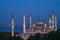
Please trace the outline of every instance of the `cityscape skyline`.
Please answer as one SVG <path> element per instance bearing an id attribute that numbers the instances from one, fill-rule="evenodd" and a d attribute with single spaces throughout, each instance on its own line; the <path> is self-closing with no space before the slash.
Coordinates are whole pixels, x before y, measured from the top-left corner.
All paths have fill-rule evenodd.
<path id="1" fill-rule="evenodd" d="M 44 20 L 42 16 L 39 16 L 39 18 L 35 21 L 35 22 L 33 22 L 34 20 L 33 20 L 34 19 L 33 16 L 31 14 L 29 16 L 32 16 L 33 19 L 32 20 L 32 22 L 34 24 L 36 21 L 40 20 L 40 17 L 42 20 L 46 21 L 47 24 L 49 21 L 47 21 L 47 20 L 49 20 L 49 17 L 53 14 L 51 13 L 54 10 L 55 11 L 55 15 L 58 16 L 56 15 L 56 11 L 53 9 L 50 11 L 50 14 L 48 15 L 48 19 L 46 20 Z M 1 25 L 5 25 L 6 24 L 6 25 L 9 25 L 10 24 L 11 27 L 11 20 L 9 22 L 2 22 L 2 23 L 0 23 L 0 27 Z M 17 23 L 15 22 L 15 24 L 17 24 L 17 26 L 21 26 L 21 25 L 24 25 L 22 24 L 23 23 L 23 20 L 22 20 L 23 18 L 21 18 L 21 20 L 22 22 L 18 22 Z M 29 25 L 29 22 L 30 20 L 28 20 L 30 18 L 28 17 L 28 19 L 27 19 L 27 16 L 24 10 L 24 14 L 26 15 L 26 23 L 27 23 L 27 25 Z M 14 21 L 16 21 L 17 19 L 15 19 L 15 16 L 14 16 Z M 12 13 L 14 15 L 14 13 Z M 10 18 L 11 19 L 11 17 Z M 23 16 L 22 16 L 23 17 Z M 28 21 L 28 22 L 27 21 Z M 58 23 L 57 24 L 58 24 Z"/>
<path id="2" fill-rule="evenodd" d="M 58 26 L 58 28 L 60 28 L 60 0 L 0 0 L 0 24 L 11 24 L 11 16 L 13 12 L 14 15 L 15 24 L 19 24 L 20 25 L 20 24 L 23 24 L 23 18 L 22 18 L 24 16 L 24 10 L 26 12 L 26 23 L 27 23 L 27 26 L 29 25 L 29 17 L 30 17 L 30 15 L 32 15 L 32 23 L 34 24 L 37 21 L 40 19 L 40 16 L 47 23 L 49 22 L 48 20 L 49 20 L 49 17 L 51 14 L 50 14 L 50 11 L 52 11 L 54 9 L 56 13 L 56 16 L 57 16 L 57 26 Z M 5 29 L 11 31 L 11 27 L 8 27 L 6 28 L 5 27 L 3 28 L 3 27 L 0 27 L 0 31 L 4 31 Z M 17 31 L 20 32 L 21 29 L 21 33 L 23 29 L 24 29 L 19 27 L 18 28 L 16 27 L 15 30 L 17 32 Z M 29 27 L 27 27 L 28 29 Z M 19 29 L 18 29 L 19 28 Z"/>
<path id="3" fill-rule="evenodd" d="M 19 28 L 21 28 L 21 26 L 22 26 L 22 28 L 23 28 L 23 23 L 24 21 L 21 24 L 19 23 L 19 24 L 17 24 L 15 23 L 14 14 L 12 14 L 12 16 L 11 16 L 11 22 L 7 24 L 7 23 L 6 24 L 0 24 L 0 26 L 4 26 L 4 28 L 8 28 L 9 27 L 10 28 L 10 33 L 12 31 L 11 27 L 13 26 L 11 25 L 12 24 L 12 17 L 14 21 L 14 30 L 16 30 L 16 28 L 17 28 L 17 30 L 23 31 L 23 29 L 21 30 Z M 44 21 L 40 16 L 39 20 L 36 21 L 35 23 L 32 22 L 33 19 L 30 18 L 29 22 L 28 23 L 26 23 L 26 27 L 27 27 L 27 29 L 30 28 L 30 22 L 32 22 L 32 24 L 35 24 L 38 21 L 42 19 L 42 21 L 44 21 L 46 23 L 46 21 Z M 55 14 L 55 11 L 53 10 L 50 13 L 51 13 L 51 15 L 50 14 L 48 20 L 51 20 L 49 19 L 51 17 L 52 14 L 56 16 Z M 4 29 L 5 31 L 8 31 L 8 29 Z M 27 21 L 27 19 L 24 20 Z M 26 16 L 26 14 L 24 14 Z M 32 15 L 30 15 L 31 17 Z M 47 23 L 49 23 L 49 21 Z M 9 26 L 7 27 L 7 26 Z M 17 27 L 15 28 L 15 27 Z M 0 31 L 2 31 L 0 30 Z M 22 18 L 23 19 L 23 18 Z M 31 20 L 31 21 L 30 20 Z M 22 25 L 21 24 L 22 24 Z M 18 26 L 19 26 L 19 27 Z M 17 31 L 16 31 L 17 32 Z"/>
<path id="4" fill-rule="evenodd" d="M 59 35 L 60 37 L 60 0 L 0 0 L 0 40 L 60 40 Z"/>

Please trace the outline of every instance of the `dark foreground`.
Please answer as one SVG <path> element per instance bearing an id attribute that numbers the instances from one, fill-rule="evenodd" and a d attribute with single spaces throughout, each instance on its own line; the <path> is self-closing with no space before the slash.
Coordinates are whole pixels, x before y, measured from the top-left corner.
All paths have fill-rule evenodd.
<path id="1" fill-rule="evenodd" d="M 32 35 L 27 39 L 30 40 L 60 40 L 60 29 L 56 30 L 58 31 L 52 31 L 49 33 L 42 36 L 41 35 L 40 33 L 35 34 L 35 36 L 32 36 Z M 23 40 L 21 37 L 17 36 L 12 37 L 11 34 L 12 33 L 5 32 L 1 32 L 0 35 L 0 40 Z"/>

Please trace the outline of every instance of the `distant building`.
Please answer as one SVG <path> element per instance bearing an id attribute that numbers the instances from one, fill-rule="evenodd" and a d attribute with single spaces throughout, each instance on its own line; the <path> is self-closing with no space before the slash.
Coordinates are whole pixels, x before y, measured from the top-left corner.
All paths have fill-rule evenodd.
<path id="1" fill-rule="evenodd" d="M 24 13 L 23 22 L 23 33 L 20 34 L 20 35 L 24 40 L 28 40 L 26 39 L 31 35 L 35 35 L 37 33 L 43 34 L 42 35 L 50 32 L 51 31 L 57 31 L 57 21 L 54 9 L 51 13 L 51 15 L 49 17 L 49 23 L 45 23 L 45 22 L 40 16 L 40 20 L 38 21 L 34 24 L 32 24 L 32 16 L 30 16 L 30 28 L 28 29 L 26 29 L 26 15 Z M 12 14 L 12 38 L 14 35 L 14 16 Z"/>
<path id="2" fill-rule="evenodd" d="M 30 28 L 28 29 L 26 29 L 26 15 L 24 15 L 23 20 L 24 21 L 23 24 L 23 34 L 22 32 L 21 36 L 24 40 L 28 40 L 26 39 L 31 35 L 35 35 L 37 33 L 43 34 L 42 35 L 50 32 L 51 31 L 57 31 L 57 19 L 56 18 L 55 11 L 53 9 L 51 16 L 49 16 L 49 23 L 45 23 L 45 22 L 40 16 L 40 20 L 38 21 L 34 24 L 32 24 L 32 16 L 30 16 Z"/>

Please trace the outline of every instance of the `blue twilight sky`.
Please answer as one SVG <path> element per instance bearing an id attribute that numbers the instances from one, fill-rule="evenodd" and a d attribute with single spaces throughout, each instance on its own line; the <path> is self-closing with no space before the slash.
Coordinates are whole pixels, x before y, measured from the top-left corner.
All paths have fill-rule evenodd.
<path id="1" fill-rule="evenodd" d="M 43 20 L 47 22 L 48 22 L 49 15 L 51 10 L 54 9 L 56 12 L 57 19 L 58 27 L 59 29 L 60 25 L 60 0 L 0 0 L 0 23 L 11 23 L 11 16 L 13 12 L 14 14 L 15 23 L 22 23 L 23 22 L 23 18 L 22 18 L 24 14 L 24 11 L 26 11 L 26 17 L 28 25 L 29 23 L 29 17 L 31 13 L 33 19 L 33 23 L 34 23 L 38 20 L 39 20 L 41 16 Z"/>

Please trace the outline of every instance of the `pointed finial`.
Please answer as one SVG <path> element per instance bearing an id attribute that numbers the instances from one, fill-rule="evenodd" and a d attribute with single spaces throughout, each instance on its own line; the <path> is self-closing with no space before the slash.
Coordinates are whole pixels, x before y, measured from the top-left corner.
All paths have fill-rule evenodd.
<path id="1" fill-rule="evenodd" d="M 24 10 L 24 14 L 26 14 L 26 10 Z"/>
<path id="2" fill-rule="evenodd" d="M 14 18 L 14 14 L 12 12 L 12 18 Z"/>
<path id="3" fill-rule="evenodd" d="M 30 10 L 30 17 L 32 17 L 32 12 Z"/>
<path id="4" fill-rule="evenodd" d="M 52 13 L 51 12 L 50 10 L 49 14 L 49 18 L 50 18 Z"/>
<path id="5" fill-rule="evenodd" d="M 51 11 L 52 15 L 55 15 L 55 10 L 54 9 Z"/>
<path id="6" fill-rule="evenodd" d="M 42 19 L 40 16 L 40 21 Z"/>

